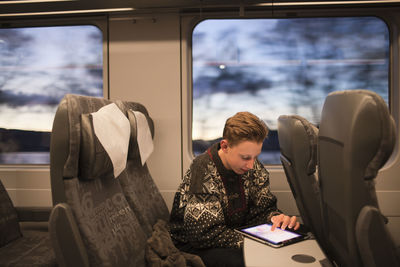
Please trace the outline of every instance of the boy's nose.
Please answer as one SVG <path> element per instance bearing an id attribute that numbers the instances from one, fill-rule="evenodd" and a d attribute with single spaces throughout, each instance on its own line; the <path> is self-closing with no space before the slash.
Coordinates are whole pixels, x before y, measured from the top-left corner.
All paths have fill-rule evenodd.
<path id="1" fill-rule="evenodd" d="M 254 161 L 256 160 L 253 159 L 251 160 L 249 160 L 246 165 L 247 170 L 248 169 L 252 169 L 254 165 Z"/>

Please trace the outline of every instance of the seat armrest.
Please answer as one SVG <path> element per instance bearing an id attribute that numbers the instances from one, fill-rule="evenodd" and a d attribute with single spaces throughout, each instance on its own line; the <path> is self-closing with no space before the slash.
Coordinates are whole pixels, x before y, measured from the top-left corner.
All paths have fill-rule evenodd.
<path id="1" fill-rule="evenodd" d="M 72 211 L 69 205 L 65 203 L 58 203 L 53 209 L 50 215 L 49 224 L 49 231 L 51 240 L 59 266 L 78 266 L 89 267 L 89 262 L 85 246 L 84 245 Z"/>

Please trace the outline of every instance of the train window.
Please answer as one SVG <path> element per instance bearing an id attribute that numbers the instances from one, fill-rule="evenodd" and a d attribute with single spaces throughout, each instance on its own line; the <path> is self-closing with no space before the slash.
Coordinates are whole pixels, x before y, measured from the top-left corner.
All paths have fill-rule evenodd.
<path id="1" fill-rule="evenodd" d="M 60 101 L 65 94 L 70 93 L 94 96 L 103 96 L 103 39 L 101 30 L 95 26 L 90 25 L 78 26 L 39 27 L 23 28 L 0 28 L 0 35 L 0 164 L 49 164 L 49 156 L 50 134 L 56 109 Z"/>
<path id="2" fill-rule="evenodd" d="M 359 89 L 373 90 L 378 93 L 388 102 L 389 92 L 389 32 L 386 24 L 378 17 L 334 17 L 330 18 L 256 19 L 211 19 L 200 22 L 194 29 L 192 35 L 192 94 L 193 98 L 192 129 L 192 146 L 195 155 L 203 152 L 206 147 L 220 138 L 225 120 L 237 112 L 246 110 L 254 113 L 264 120 L 270 128 L 270 134 L 263 146 L 263 150 L 259 158 L 265 164 L 279 164 L 279 146 L 277 134 L 277 118 L 283 114 L 299 114 L 318 126 L 323 102 L 328 93 L 338 90 Z"/>

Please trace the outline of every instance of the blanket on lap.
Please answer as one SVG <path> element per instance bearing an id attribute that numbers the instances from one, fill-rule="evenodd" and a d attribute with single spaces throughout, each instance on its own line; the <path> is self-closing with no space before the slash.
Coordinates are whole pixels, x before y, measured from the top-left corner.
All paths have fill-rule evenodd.
<path id="1" fill-rule="evenodd" d="M 151 237 L 147 241 L 145 256 L 148 266 L 155 267 L 184 267 L 188 266 L 195 267 L 206 267 L 199 256 L 183 252 L 176 248 L 171 239 L 170 234 L 168 230 L 168 226 L 166 222 L 162 220 L 158 220 L 156 224 L 153 227 L 153 232 Z"/>

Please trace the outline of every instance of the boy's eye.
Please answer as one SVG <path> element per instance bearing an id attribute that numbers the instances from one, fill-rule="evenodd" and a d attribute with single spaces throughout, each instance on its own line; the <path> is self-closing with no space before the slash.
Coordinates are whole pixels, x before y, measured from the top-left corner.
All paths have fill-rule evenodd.
<path id="1" fill-rule="evenodd" d="M 244 160 L 250 160 L 250 157 L 241 156 L 243 157 L 240 157 Z"/>

